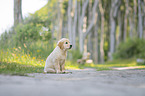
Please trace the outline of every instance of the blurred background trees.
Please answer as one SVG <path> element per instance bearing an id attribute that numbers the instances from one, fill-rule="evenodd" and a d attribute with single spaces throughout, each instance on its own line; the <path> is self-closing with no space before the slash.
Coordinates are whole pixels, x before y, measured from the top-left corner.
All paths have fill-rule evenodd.
<path id="1" fill-rule="evenodd" d="M 14 24 L 15 26 L 20 23 L 22 23 L 22 0 L 14 0 Z"/>
<path id="2" fill-rule="evenodd" d="M 47 4 L 39 10 L 34 13 L 35 14 L 31 14 L 26 18 L 22 18 L 21 0 L 14 0 L 14 25 L 9 32 L 3 33 L 0 38 L 0 45 L 2 49 L 7 48 L 20 47 L 25 48 L 23 44 L 27 44 L 28 50 L 26 50 L 26 53 L 32 52 L 33 55 L 39 55 L 46 58 L 56 45 L 56 42 L 61 38 L 69 38 L 73 45 L 73 49 L 69 52 L 68 56 L 70 60 L 75 60 L 80 59 L 83 53 L 90 52 L 91 54 L 90 59 L 94 59 L 93 60 L 95 64 L 99 63 L 103 63 L 108 60 L 111 60 L 119 58 L 145 58 L 145 41 L 145 0 L 48 0 Z M 43 50 L 43 52 L 37 54 L 35 51 L 39 49 Z"/>

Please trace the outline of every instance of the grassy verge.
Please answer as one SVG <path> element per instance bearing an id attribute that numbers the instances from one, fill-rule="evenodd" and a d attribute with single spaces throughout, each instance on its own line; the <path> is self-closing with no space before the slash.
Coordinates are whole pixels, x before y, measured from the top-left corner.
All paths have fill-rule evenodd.
<path id="1" fill-rule="evenodd" d="M 104 64 L 87 64 L 81 65 L 78 67 L 83 68 L 87 67 L 92 68 L 96 68 L 97 71 L 110 70 L 114 70 L 111 68 L 122 67 L 134 67 L 138 66 L 137 70 L 138 69 L 145 69 L 145 65 L 141 65 L 136 63 L 136 59 L 119 59 L 117 60 L 109 61 Z"/>
<path id="2" fill-rule="evenodd" d="M 0 62 L 0 74 L 5 74 L 14 75 L 27 76 L 27 73 L 43 73 L 44 65 L 38 66 L 40 65 L 28 64 L 24 64 L 13 62 Z M 66 64 L 66 69 L 79 69 L 79 66 L 77 64 L 73 65 L 69 62 L 71 61 L 67 61 Z"/>
<path id="3" fill-rule="evenodd" d="M 107 65 L 111 67 L 134 67 L 139 66 L 139 68 L 143 68 L 144 70 L 145 66 L 144 64 L 137 64 L 136 59 L 134 58 L 131 59 L 122 59 L 110 61 L 106 62 Z"/>
<path id="4" fill-rule="evenodd" d="M 0 74 L 6 74 L 15 75 L 19 75 L 24 76 L 28 74 L 26 73 L 43 73 L 43 71 L 45 63 L 46 58 L 37 58 L 37 56 L 27 53 L 27 54 L 20 48 L 14 48 L 10 50 L 9 49 L 5 50 L 0 50 Z M 87 67 L 91 68 L 95 68 L 98 70 L 96 71 L 108 70 L 112 70 L 113 67 L 126 67 L 141 66 L 138 68 L 143 69 L 145 68 L 145 65 L 139 65 L 137 64 L 135 59 L 129 59 L 127 60 L 119 60 L 109 61 L 104 64 L 88 64 L 80 65 L 74 62 L 70 61 L 66 61 L 66 69 L 82 69 Z"/>
<path id="5" fill-rule="evenodd" d="M 17 75 L 23 76 L 27 76 L 26 72 L 27 73 L 39 73 L 43 72 L 43 67 L 41 66 L 36 66 L 24 64 L 21 64 L 13 62 L 10 63 L 6 62 L 0 62 L 0 73 L 2 74 Z"/>
<path id="6" fill-rule="evenodd" d="M 4 50 L 0 50 L 0 74 L 6 74 L 15 75 L 19 75 L 24 76 L 28 74 L 26 73 L 43 73 L 43 71 L 45 63 L 46 58 L 42 58 L 38 57 L 38 58 L 31 54 L 27 53 L 27 54 L 20 48 L 12 48 L 14 49 L 9 50 L 11 49 Z M 66 69 L 79 69 L 79 65 L 75 63 L 69 62 L 71 61 L 66 61 Z"/>

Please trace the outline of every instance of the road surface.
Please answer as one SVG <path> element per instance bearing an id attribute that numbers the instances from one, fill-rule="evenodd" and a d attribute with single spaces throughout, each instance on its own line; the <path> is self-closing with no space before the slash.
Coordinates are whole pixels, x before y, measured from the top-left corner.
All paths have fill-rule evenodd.
<path id="1" fill-rule="evenodd" d="M 115 70 L 103 71 L 97 71 L 94 69 L 85 69 L 81 70 L 68 70 L 72 72 L 72 74 L 49 74 L 37 73 L 29 74 L 29 76 L 18 76 L 0 75 L 0 96 L 145 96 L 145 70 L 127 70 L 119 71 Z"/>

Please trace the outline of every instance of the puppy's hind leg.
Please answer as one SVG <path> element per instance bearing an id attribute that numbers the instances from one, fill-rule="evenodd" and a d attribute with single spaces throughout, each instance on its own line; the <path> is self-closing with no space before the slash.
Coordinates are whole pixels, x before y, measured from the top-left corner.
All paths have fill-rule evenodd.
<path id="1" fill-rule="evenodd" d="M 51 68 L 46 68 L 48 69 L 44 70 L 44 73 L 56 73 L 56 71 L 55 70 Z"/>

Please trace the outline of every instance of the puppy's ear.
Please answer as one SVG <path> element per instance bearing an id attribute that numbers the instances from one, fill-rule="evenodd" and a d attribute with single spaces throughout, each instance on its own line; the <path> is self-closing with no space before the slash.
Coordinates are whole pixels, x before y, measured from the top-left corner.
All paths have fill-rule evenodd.
<path id="1" fill-rule="evenodd" d="M 58 45 L 60 48 L 61 49 L 63 50 L 64 49 L 63 42 L 59 42 Z"/>

